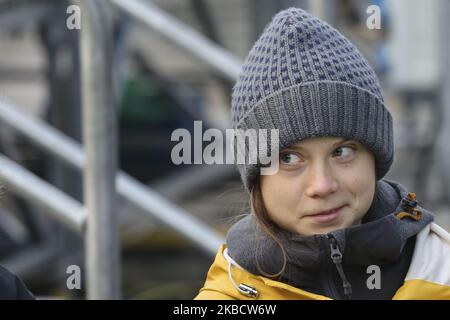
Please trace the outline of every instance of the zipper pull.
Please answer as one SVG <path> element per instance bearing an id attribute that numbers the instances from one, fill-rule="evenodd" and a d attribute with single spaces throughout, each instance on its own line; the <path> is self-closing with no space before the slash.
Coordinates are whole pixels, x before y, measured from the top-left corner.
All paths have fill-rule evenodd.
<path id="1" fill-rule="evenodd" d="M 249 297 L 253 298 L 257 298 L 259 294 L 258 290 L 255 288 L 251 286 L 247 285 L 241 282 L 238 288 L 239 288 L 238 290 L 243 294 Z"/>
<path id="2" fill-rule="evenodd" d="M 351 299 L 352 292 L 352 288 L 351 285 L 347 279 L 343 270 L 342 263 L 342 258 L 343 256 L 339 248 L 336 240 L 333 235 L 328 235 L 328 238 L 330 242 L 330 252 L 331 252 L 330 256 L 332 260 L 336 267 L 343 284 L 344 293 L 348 299 Z"/>

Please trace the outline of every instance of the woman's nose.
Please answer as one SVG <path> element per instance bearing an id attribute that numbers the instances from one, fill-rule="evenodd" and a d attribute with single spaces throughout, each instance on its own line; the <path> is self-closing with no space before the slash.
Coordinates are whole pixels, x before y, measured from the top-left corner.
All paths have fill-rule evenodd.
<path id="1" fill-rule="evenodd" d="M 324 197 L 335 192 L 338 187 L 338 183 L 333 173 L 331 168 L 324 164 L 317 165 L 311 166 L 307 184 L 306 195 L 310 197 Z"/>

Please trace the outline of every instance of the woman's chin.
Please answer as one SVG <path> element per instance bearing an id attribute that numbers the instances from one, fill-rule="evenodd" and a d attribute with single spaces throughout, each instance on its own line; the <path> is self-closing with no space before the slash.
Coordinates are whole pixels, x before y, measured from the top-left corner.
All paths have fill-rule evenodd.
<path id="1" fill-rule="evenodd" d="M 330 233 L 337 230 L 346 228 L 347 227 L 345 223 L 339 222 L 341 223 L 335 223 L 327 225 L 320 225 L 312 224 L 307 227 L 299 228 L 296 231 L 297 234 L 307 236 L 317 235 Z"/>

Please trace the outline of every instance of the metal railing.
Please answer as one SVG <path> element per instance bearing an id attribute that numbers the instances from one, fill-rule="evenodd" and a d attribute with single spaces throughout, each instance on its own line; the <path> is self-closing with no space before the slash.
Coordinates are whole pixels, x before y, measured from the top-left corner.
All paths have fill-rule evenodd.
<path id="1" fill-rule="evenodd" d="M 187 212 L 168 201 L 157 193 L 134 178 L 123 172 L 118 172 L 116 176 L 116 185 L 118 194 L 122 196 L 141 209 L 146 214 L 156 218 L 165 224 L 184 235 L 207 253 L 211 255 L 216 253 L 217 245 L 223 241 L 222 237 L 208 226 Z M 2 99 L 0 102 L 0 122 L 14 129 L 28 139 L 46 151 L 68 164 L 77 169 L 82 170 L 85 165 L 85 156 L 81 145 L 72 139 L 66 136 L 55 129 L 42 120 L 31 115 L 21 110 L 11 102 Z M 49 199 L 42 199 L 42 201 L 52 201 Z"/>
<path id="2" fill-rule="evenodd" d="M 105 59 L 87 60 L 87 56 L 105 53 L 105 38 L 109 37 L 98 23 L 104 18 L 93 1 L 84 1 L 73 1 L 82 8 L 83 24 L 81 29 L 83 78 L 83 97 L 85 154 L 81 145 L 41 120 L 25 112 L 6 99 L 0 99 L 0 122 L 12 128 L 40 147 L 69 165 L 85 172 L 85 195 L 89 194 L 95 199 L 90 202 L 88 195 L 85 206 L 70 197 L 7 158 L 0 155 L 0 178 L 10 190 L 19 193 L 25 198 L 45 208 L 46 213 L 75 230 L 84 232 L 85 227 L 94 231 L 86 236 L 87 256 L 87 264 L 93 264 L 87 279 L 97 288 L 88 289 L 88 298 L 98 299 L 105 298 L 118 298 L 119 270 L 110 264 L 118 263 L 117 232 L 117 227 L 113 212 L 114 188 L 105 187 L 113 176 L 117 192 L 142 210 L 139 211 L 158 220 L 178 232 L 209 255 L 213 256 L 224 239 L 220 234 L 198 219 L 125 173 L 120 172 L 110 175 L 115 171 L 115 164 L 108 162 L 107 155 L 111 156 L 114 149 L 109 149 L 113 140 L 106 141 L 108 135 L 115 136 L 114 129 L 104 127 L 99 129 L 98 124 L 95 120 L 102 113 L 107 117 L 115 117 L 111 112 L 112 106 L 105 100 L 111 87 L 105 83 L 101 83 L 110 66 Z M 241 63 L 237 58 L 150 3 L 132 0 L 108 0 L 124 11 L 174 42 L 180 47 L 187 50 L 218 71 L 233 80 L 237 77 Z M 105 202 L 101 205 L 96 204 L 101 194 L 111 201 L 108 206 Z M 98 233 L 104 233 L 103 239 L 98 243 Z M 101 172 L 101 165 L 106 163 L 108 168 Z M 107 228 L 101 226 L 105 221 L 109 222 Z M 91 73 L 95 78 L 88 78 L 87 72 Z M 90 217 L 86 227 L 86 217 Z M 105 261 L 101 262 L 101 257 L 106 257 Z M 104 275 L 107 268 L 111 269 Z M 108 148 L 103 148 L 105 142 Z"/>
<path id="3" fill-rule="evenodd" d="M 48 215 L 74 230 L 80 233 L 83 229 L 86 216 L 82 204 L 50 184 L 41 179 L 13 161 L 0 154 L 0 180 L 7 185 L 7 188 L 13 192 L 19 193 L 26 199 L 42 207 Z M 0 102 L 0 116 L 3 115 L 3 102 Z"/>
<path id="4" fill-rule="evenodd" d="M 157 7 L 149 1 L 144 2 L 137 0 L 107 0 L 134 18 L 137 19 L 175 44 L 189 52 L 225 76 L 232 80 L 237 79 L 241 65 L 241 61 L 225 49 L 220 47 L 200 34 L 192 28 L 176 19 Z"/>

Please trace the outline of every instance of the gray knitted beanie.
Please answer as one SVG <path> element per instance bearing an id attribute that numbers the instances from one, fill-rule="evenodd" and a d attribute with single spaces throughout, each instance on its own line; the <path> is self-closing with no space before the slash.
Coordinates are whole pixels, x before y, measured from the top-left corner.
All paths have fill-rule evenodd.
<path id="1" fill-rule="evenodd" d="M 253 46 L 244 63 L 232 93 L 232 123 L 234 129 L 279 129 L 279 150 L 292 145 L 304 138 L 330 136 L 344 137 L 357 140 L 369 148 L 375 155 L 377 179 L 381 179 L 388 171 L 393 161 L 393 133 L 392 118 L 385 105 L 378 79 L 368 62 L 348 39 L 331 26 L 299 8 L 290 8 L 277 13 Z M 251 191 L 255 178 L 260 172 L 260 164 L 237 164 L 246 190 Z"/>

